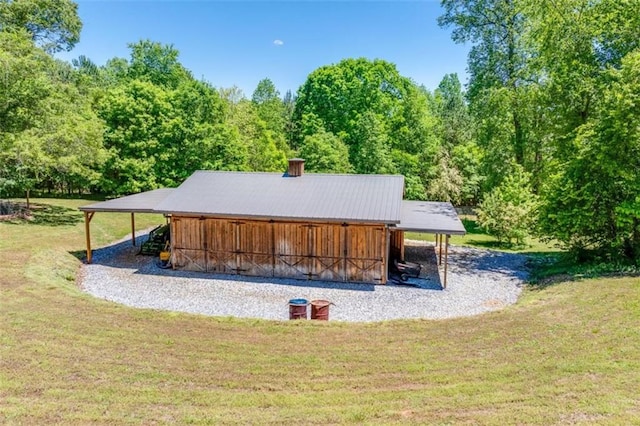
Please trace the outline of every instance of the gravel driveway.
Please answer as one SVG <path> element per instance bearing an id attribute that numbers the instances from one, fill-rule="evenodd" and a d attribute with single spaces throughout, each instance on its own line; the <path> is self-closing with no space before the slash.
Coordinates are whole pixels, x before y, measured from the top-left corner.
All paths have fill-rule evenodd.
<path id="1" fill-rule="evenodd" d="M 160 269 L 155 264 L 156 258 L 136 255 L 138 248 L 132 247 L 129 239 L 94 251 L 93 264 L 83 266 L 78 278 L 81 288 L 93 296 L 133 307 L 177 311 L 206 315 L 288 320 L 289 312 L 288 301 L 295 298 L 324 299 L 332 302 L 329 315 L 331 320 L 362 322 L 409 318 L 440 319 L 475 315 L 499 309 L 516 302 L 527 274 L 525 266 L 527 256 L 451 245 L 449 252 L 449 271 L 447 289 L 441 287 L 442 267 L 438 271 L 433 243 L 406 242 L 406 259 L 424 264 L 420 278 L 410 279 L 409 283 L 416 286 L 355 284 L 268 278 L 258 278 L 208 274 Z"/>

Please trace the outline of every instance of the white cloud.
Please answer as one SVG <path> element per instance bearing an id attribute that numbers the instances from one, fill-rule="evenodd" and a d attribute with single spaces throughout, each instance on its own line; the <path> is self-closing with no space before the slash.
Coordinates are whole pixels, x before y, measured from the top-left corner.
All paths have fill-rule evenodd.
<path id="1" fill-rule="evenodd" d="M 281 46 L 285 44 L 284 43 L 283 41 L 279 39 L 275 39 L 273 42 L 273 44 L 277 46 Z"/>

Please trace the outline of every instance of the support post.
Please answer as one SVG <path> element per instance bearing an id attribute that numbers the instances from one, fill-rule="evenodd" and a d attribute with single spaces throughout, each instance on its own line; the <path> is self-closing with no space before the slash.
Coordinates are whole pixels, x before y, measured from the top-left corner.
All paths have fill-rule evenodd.
<path id="1" fill-rule="evenodd" d="M 444 280 L 443 289 L 446 289 L 447 285 L 448 259 L 448 253 L 449 241 L 450 235 L 448 234 L 446 235 L 445 252 L 444 275 Z"/>
<path id="2" fill-rule="evenodd" d="M 132 241 L 132 245 L 135 246 L 136 246 L 135 233 L 135 221 L 134 212 L 131 212 L 131 223 Z"/>
<path id="3" fill-rule="evenodd" d="M 439 242 L 439 257 L 438 255 L 439 261 L 439 265 L 443 264 L 442 263 L 442 243 L 443 245 L 442 236 L 443 236 L 442 234 L 438 234 Z"/>
<path id="4" fill-rule="evenodd" d="M 92 219 L 95 212 L 90 212 L 84 211 L 85 224 L 86 246 L 86 256 L 87 262 L 89 265 L 92 261 L 91 239 L 90 234 L 90 223 Z"/>

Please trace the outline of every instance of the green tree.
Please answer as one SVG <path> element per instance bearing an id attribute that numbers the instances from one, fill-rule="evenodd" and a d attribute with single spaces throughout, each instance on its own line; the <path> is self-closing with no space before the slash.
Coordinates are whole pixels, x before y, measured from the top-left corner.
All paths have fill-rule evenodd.
<path id="1" fill-rule="evenodd" d="M 393 64 L 379 60 L 371 61 L 362 58 L 344 60 L 337 64 L 322 67 L 312 72 L 299 90 L 292 119 L 292 128 L 297 129 L 291 141 L 293 147 L 297 149 L 301 146 L 304 137 L 323 131 L 333 134 L 345 142 L 349 150 L 349 161 L 356 173 L 415 173 L 411 182 L 420 182 L 421 190 L 412 189 L 412 194 L 424 193 L 424 183 L 422 179 L 422 168 L 431 168 L 438 150 L 438 139 L 435 134 L 436 121 L 429 107 L 428 94 L 408 79 L 400 75 Z M 417 163 L 422 165 L 416 171 L 411 165 Z"/>
<path id="2" fill-rule="evenodd" d="M 246 148 L 247 154 L 247 169 L 253 171 L 282 171 L 286 169 L 287 159 L 286 152 L 279 147 L 273 133 L 268 127 L 266 122 L 259 117 L 256 106 L 252 102 L 245 99 L 237 103 L 230 106 L 229 114 L 227 118 L 227 124 L 236 128 L 241 142 Z"/>
<path id="3" fill-rule="evenodd" d="M 501 184 L 488 193 L 479 206 L 478 213 L 478 222 L 486 229 L 488 233 L 494 236 L 501 242 L 520 245 L 524 244 L 528 236 L 532 234 L 535 221 L 538 204 L 536 197 L 531 190 L 530 181 L 530 174 L 526 173 L 520 165 L 513 165 L 514 172 L 505 178 Z"/>
<path id="4" fill-rule="evenodd" d="M 537 173 L 542 170 L 541 165 L 545 160 L 542 156 L 544 150 L 539 148 L 539 122 L 528 116 L 533 112 L 528 108 L 531 96 L 531 86 L 536 86 L 539 76 L 530 65 L 532 54 L 525 38 L 527 18 L 523 12 L 522 2 L 515 0 L 442 0 L 445 13 L 437 20 L 442 27 L 453 27 L 452 39 L 459 43 L 469 42 L 473 44 L 469 54 L 468 62 L 470 77 L 467 95 L 469 99 L 471 112 L 475 116 L 477 144 L 485 151 L 483 173 L 486 177 L 486 188 L 491 188 L 499 183 L 512 170 L 505 166 L 512 163 L 519 164 L 528 171 Z M 534 176 L 534 183 L 539 180 Z"/>
<path id="5" fill-rule="evenodd" d="M 299 156 L 305 159 L 305 169 L 311 172 L 326 173 L 348 173 L 352 172 L 352 168 L 349 162 L 348 149 L 346 145 L 336 136 L 321 129 L 319 132 L 305 137 L 299 151 Z"/>
<path id="6" fill-rule="evenodd" d="M 482 156 L 474 138 L 473 123 L 458 76 L 454 74 L 447 74 L 442 80 L 434 93 L 434 111 L 438 121 L 438 133 L 442 141 L 437 170 L 435 170 L 436 176 L 429 180 L 429 186 L 428 193 L 430 198 L 437 199 L 472 205 L 479 199 L 482 178 L 480 171 Z"/>
<path id="7" fill-rule="evenodd" d="M 26 30 L 34 42 L 43 49 L 50 53 L 66 50 L 71 50 L 79 40 L 82 24 L 77 12 L 77 4 L 70 0 L 0 0 L 0 31 L 7 31 Z"/>
<path id="8" fill-rule="evenodd" d="M 102 148 L 102 126 L 90 106 L 90 100 L 80 92 L 74 84 L 73 71 L 68 65 L 55 61 L 42 50 L 36 47 L 23 31 L 11 32 L 0 32 L 0 61 L 5 69 L 0 84 L 0 184 L 5 191 L 23 191 L 28 201 L 30 192 L 45 181 L 76 185 L 85 188 L 97 179 L 97 170 L 104 156 Z"/>
<path id="9" fill-rule="evenodd" d="M 131 78 L 141 80 L 145 80 L 157 85 L 175 88 L 184 81 L 192 79 L 191 73 L 182 66 L 178 60 L 179 51 L 171 45 L 164 45 L 160 43 L 149 40 L 142 40 L 136 43 L 132 43 L 128 45 L 131 50 L 131 59 L 128 69 L 128 73 Z"/>
<path id="10" fill-rule="evenodd" d="M 271 80 L 267 78 L 260 81 L 252 96 L 252 102 L 256 109 L 258 117 L 263 121 L 270 133 L 279 151 L 288 152 L 288 147 L 286 140 L 286 126 L 287 114 L 284 102 L 279 98 L 280 94 Z"/>
<path id="11" fill-rule="evenodd" d="M 574 143 L 574 156 L 558 171 L 545 194 L 544 203 L 540 221 L 543 232 L 557 239 L 580 255 L 589 249 L 627 258 L 640 262 L 640 158 L 640 129 L 637 124 L 640 120 L 640 50 L 628 54 L 622 61 L 620 70 L 612 69 L 607 73 L 609 80 L 602 90 L 602 103 L 586 123 L 579 128 Z"/>

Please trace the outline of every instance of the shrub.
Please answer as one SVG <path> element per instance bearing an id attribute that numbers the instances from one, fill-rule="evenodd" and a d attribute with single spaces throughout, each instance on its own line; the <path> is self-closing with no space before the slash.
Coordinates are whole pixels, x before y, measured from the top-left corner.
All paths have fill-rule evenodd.
<path id="1" fill-rule="evenodd" d="M 480 224 L 489 234 L 494 236 L 502 243 L 521 245 L 525 243 L 527 237 L 531 235 L 531 231 L 535 222 L 535 213 L 538 204 L 537 198 L 532 192 L 530 184 L 530 175 L 523 170 L 519 165 L 514 165 L 514 171 L 504 179 L 502 183 L 491 191 L 480 204 L 478 212 L 478 220 Z"/>

